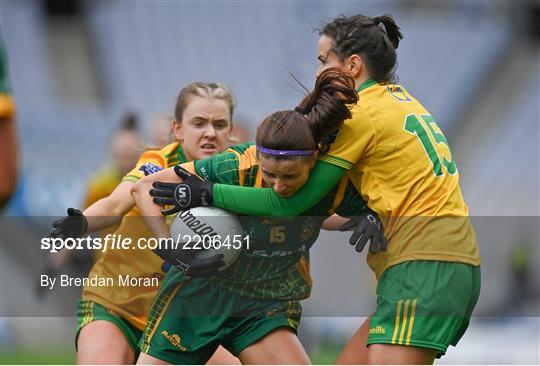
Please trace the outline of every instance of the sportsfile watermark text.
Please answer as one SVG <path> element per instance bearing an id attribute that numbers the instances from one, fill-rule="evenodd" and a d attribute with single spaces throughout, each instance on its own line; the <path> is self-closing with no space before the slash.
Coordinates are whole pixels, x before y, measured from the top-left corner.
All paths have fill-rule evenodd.
<path id="1" fill-rule="evenodd" d="M 93 237 L 89 236 L 78 238 L 41 238 L 41 249 L 52 253 L 56 253 L 61 250 L 65 249 L 70 250 L 98 250 L 102 252 L 109 250 L 124 250 L 137 249 L 144 250 L 148 249 L 152 250 L 161 249 L 176 249 L 181 248 L 187 250 L 229 249 L 236 250 L 243 248 L 250 250 L 250 240 L 249 235 L 232 235 L 223 237 L 219 235 L 184 235 L 180 234 L 175 238 L 138 238 L 134 242 L 133 238 L 124 236 L 120 234 L 108 234 L 103 237 Z"/>

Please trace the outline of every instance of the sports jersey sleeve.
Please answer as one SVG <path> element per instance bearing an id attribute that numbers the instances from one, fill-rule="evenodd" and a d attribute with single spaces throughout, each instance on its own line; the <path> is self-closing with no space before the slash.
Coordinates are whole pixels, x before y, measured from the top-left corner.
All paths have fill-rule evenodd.
<path id="1" fill-rule="evenodd" d="M 368 208 L 366 203 L 352 184 L 353 183 L 348 183 L 344 191 L 343 196 L 339 205 L 335 211 L 335 213 L 341 216 L 345 217 L 349 217 L 356 216 L 360 214 Z"/>
<path id="2" fill-rule="evenodd" d="M 231 211 L 247 215 L 260 216 L 273 216 L 277 217 L 296 216 L 306 211 L 312 207 L 326 195 L 339 181 L 344 175 L 346 170 L 342 167 L 318 160 L 311 172 L 309 180 L 295 195 L 286 198 L 279 196 L 272 188 L 257 188 L 243 187 L 220 184 L 215 184 L 213 190 L 214 205 Z"/>
<path id="3" fill-rule="evenodd" d="M 320 157 L 321 160 L 348 170 L 359 160 L 366 157 L 373 151 L 375 144 L 375 130 L 372 124 L 364 112 L 357 106 L 352 110 L 353 118 L 345 121 L 344 125 L 340 129 L 335 141 L 331 146 L 329 151 Z"/>
<path id="4" fill-rule="evenodd" d="M 207 159 L 195 161 L 194 163 L 195 173 L 202 178 L 217 183 L 235 185 L 239 185 L 240 181 L 239 166 L 239 160 L 238 155 L 232 152 L 226 151 L 225 152 L 211 157 Z"/>
<path id="5" fill-rule="evenodd" d="M 157 150 L 150 150 L 143 153 L 139 159 L 135 167 L 127 174 L 126 174 L 122 180 L 125 181 L 136 182 L 145 176 L 155 173 L 162 170 L 167 166 L 165 157 Z"/>

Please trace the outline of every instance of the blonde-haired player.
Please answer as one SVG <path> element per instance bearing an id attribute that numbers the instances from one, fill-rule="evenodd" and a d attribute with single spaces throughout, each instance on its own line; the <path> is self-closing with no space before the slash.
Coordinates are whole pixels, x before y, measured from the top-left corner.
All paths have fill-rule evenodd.
<path id="1" fill-rule="evenodd" d="M 234 103 L 231 91 L 220 83 L 191 83 L 181 91 L 176 102 L 173 130 L 176 141 L 158 150 L 150 150 L 143 153 L 136 165 L 109 196 L 98 201 L 82 212 L 72 208 L 68 209 L 68 216 L 53 223 L 52 237 L 76 237 L 111 226 L 121 221 L 120 227 L 115 233 L 117 237 L 132 238 L 134 243 L 152 236 L 141 218 L 130 193 L 133 185 L 141 178 L 165 168 L 196 159 L 204 159 L 222 151 L 228 146 L 231 132 Z M 137 344 L 145 326 L 147 315 L 158 289 L 158 282 L 164 275 L 163 261 L 149 249 L 136 248 L 130 249 L 107 249 L 93 267 L 88 277 L 95 280 L 84 287 L 82 297 L 78 305 L 77 360 L 78 364 L 133 364 L 138 353 Z M 219 349 L 213 361 L 220 363 L 238 362 L 229 353 Z M 132 286 L 133 278 L 139 285 Z"/>

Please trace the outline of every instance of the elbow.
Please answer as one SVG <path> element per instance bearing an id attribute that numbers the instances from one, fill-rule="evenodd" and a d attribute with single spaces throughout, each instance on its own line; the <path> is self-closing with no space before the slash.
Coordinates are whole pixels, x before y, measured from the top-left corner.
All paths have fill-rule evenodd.
<path id="1" fill-rule="evenodd" d="M 131 193 L 132 197 L 136 200 L 144 189 L 145 183 L 143 178 L 135 183 L 132 187 L 131 189 Z"/>

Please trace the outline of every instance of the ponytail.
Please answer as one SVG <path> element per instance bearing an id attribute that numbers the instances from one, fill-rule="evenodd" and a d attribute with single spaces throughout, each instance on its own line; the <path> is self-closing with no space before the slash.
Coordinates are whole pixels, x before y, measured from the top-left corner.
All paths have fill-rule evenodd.
<path id="1" fill-rule="evenodd" d="M 349 106 L 358 102 L 358 96 L 354 88 L 354 80 L 333 67 L 322 72 L 317 78 L 314 90 L 307 95 L 299 105 L 299 109 L 303 111 L 316 143 L 322 152 L 326 152 L 331 142 L 330 136 L 342 125 L 345 120 L 351 118 L 352 116 Z"/>
<path id="2" fill-rule="evenodd" d="M 317 78 L 314 90 L 308 94 L 294 110 L 277 111 L 268 116 L 257 129 L 256 138 L 256 145 L 263 148 L 257 152 L 265 155 L 264 150 L 271 150 L 288 151 L 293 150 L 305 152 L 316 151 L 326 152 L 338 129 L 344 121 L 352 116 L 348 104 L 355 104 L 358 100 L 358 96 L 354 88 L 354 79 L 335 69 L 326 69 Z M 298 157 L 289 154 L 273 155 L 276 160 L 284 160 Z M 299 156 L 299 158 L 311 159 L 311 156 Z"/>
<path id="3" fill-rule="evenodd" d="M 390 15 L 386 14 L 381 16 L 373 18 L 374 24 L 378 26 L 381 22 L 384 27 L 384 31 L 389 41 L 395 50 L 398 48 L 400 40 L 403 39 L 400 29 L 395 22 L 393 18 Z"/>

